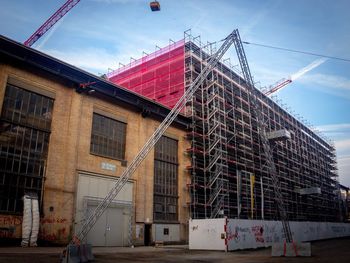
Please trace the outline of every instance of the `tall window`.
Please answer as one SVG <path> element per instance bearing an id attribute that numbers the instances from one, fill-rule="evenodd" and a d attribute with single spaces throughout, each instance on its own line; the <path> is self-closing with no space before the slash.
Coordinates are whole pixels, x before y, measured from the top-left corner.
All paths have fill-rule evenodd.
<path id="1" fill-rule="evenodd" d="M 155 147 L 154 176 L 154 221 L 178 221 L 178 212 L 177 214 L 178 206 L 178 141 L 164 136 L 158 141 Z"/>
<path id="2" fill-rule="evenodd" d="M 124 160 L 125 158 L 126 127 L 125 123 L 94 113 L 93 116 L 92 130 L 90 150 L 93 154 L 99 155 L 116 159 Z"/>
<path id="3" fill-rule="evenodd" d="M 0 212 L 21 213 L 23 209 L 23 203 L 22 198 L 25 193 L 36 193 L 41 201 L 43 185 L 44 168 L 47 157 L 51 122 L 51 116 L 53 105 L 53 99 L 22 89 L 13 85 L 7 84 L 0 120 Z"/>

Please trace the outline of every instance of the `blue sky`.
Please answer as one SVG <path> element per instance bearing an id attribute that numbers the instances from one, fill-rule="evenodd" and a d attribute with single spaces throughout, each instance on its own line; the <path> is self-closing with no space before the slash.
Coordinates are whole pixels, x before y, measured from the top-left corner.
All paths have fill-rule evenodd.
<path id="1" fill-rule="evenodd" d="M 130 62 L 130 57 L 141 58 L 143 50 L 148 53 L 155 51 L 155 45 L 164 46 L 169 43 L 169 39 L 176 40 L 183 38 L 183 32 L 191 27 L 193 35 L 201 35 L 202 41 L 217 41 L 223 38 L 236 28 L 240 30 L 241 38 L 246 41 L 288 48 L 350 59 L 350 0 L 272 0 L 268 1 L 254 0 L 249 1 L 169 0 L 161 0 L 161 12 L 151 12 L 147 0 L 81 0 L 56 26 L 36 43 L 33 47 L 93 73 L 106 73 L 109 68 L 116 69 L 120 62 L 125 64 Z M 333 140 L 337 148 L 338 164 L 341 183 L 350 186 L 350 62 L 329 59 L 304 75 L 277 93 L 278 98 Z M 0 0 L 0 33 L 22 43 L 52 14 L 63 4 L 66 0 Z M 287 52 L 250 45 L 245 45 L 246 53 L 254 79 L 260 86 L 267 86 L 298 71 L 319 58 L 307 55 Z M 234 50 L 232 47 L 226 57 L 230 57 L 233 64 L 238 64 Z"/>

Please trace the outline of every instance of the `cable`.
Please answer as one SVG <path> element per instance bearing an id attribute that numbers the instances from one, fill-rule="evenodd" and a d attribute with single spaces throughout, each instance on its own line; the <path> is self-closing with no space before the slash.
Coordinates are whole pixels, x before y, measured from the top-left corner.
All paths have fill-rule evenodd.
<path id="1" fill-rule="evenodd" d="M 305 54 L 314 56 L 327 58 L 332 59 L 339 60 L 347 62 L 350 62 L 350 59 L 343 58 L 332 56 L 325 55 L 309 52 L 297 50 L 285 48 L 273 46 L 268 45 L 260 44 L 244 41 L 242 41 L 242 43 L 247 44 L 263 47 L 274 49 L 276 49 L 291 52 Z"/>

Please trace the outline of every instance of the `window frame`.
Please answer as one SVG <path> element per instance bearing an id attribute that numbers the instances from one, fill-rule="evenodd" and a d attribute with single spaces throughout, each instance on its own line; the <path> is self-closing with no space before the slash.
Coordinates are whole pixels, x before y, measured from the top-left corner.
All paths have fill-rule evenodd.
<path id="1" fill-rule="evenodd" d="M 178 184 L 179 180 L 178 145 L 178 140 L 167 136 L 162 136 L 155 146 L 154 155 L 154 180 L 153 184 L 154 188 L 153 193 L 153 218 L 154 222 L 165 223 L 179 223 L 179 189 Z"/>
<path id="2" fill-rule="evenodd" d="M 0 202 L 0 213 L 7 214 L 23 215 L 23 203 L 22 198 L 24 194 L 32 192 L 38 194 L 39 209 L 42 214 L 42 203 L 44 191 L 44 187 L 45 169 L 48 155 L 52 122 L 52 114 L 54 107 L 54 99 L 38 92 L 38 89 L 33 90 L 20 86 L 14 84 L 8 81 L 6 85 L 0 117 L 0 123 L 3 129 L 2 134 L 4 137 L 8 137 L 9 141 L 3 141 L 0 145 L 0 161 L 1 165 L 0 176 L 0 189 L 1 193 Z"/>
<path id="3" fill-rule="evenodd" d="M 89 151 L 91 155 L 93 155 L 110 159 L 121 161 L 125 161 L 126 156 L 126 143 L 127 127 L 127 123 L 123 121 L 107 116 L 99 112 L 94 111 L 92 117 L 91 131 L 90 142 L 90 149 Z M 93 136 L 98 136 L 98 134 L 94 133 L 94 116 L 98 116 L 103 118 L 109 120 L 109 123 L 103 123 L 105 124 L 100 123 L 101 126 L 105 126 L 107 129 L 114 121 L 116 125 L 114 128 L 116 132 L 121 129 L 123 134 L 120 136 L 122 136 L 122 140 L 121 142 L 117 142 L 118 138 L 117 134 L 115 140 L 111 139 L 109 139 L 115 142 L 113 143 L 117 143 L 121 144 L 121 156 L 118 156 L 118 148 L 116 147 L 113 149 L 108 149 L 108 140 L 109 140 L 106 136 L 106 134 L 102 134 L 103 136 L 100 134 L 100 140 L 104 140 L 104 141 L 101 146 L 101 144 L 99 145 L 95 145 L 95 147 L 100 147 L 104 147 L 104 143 L 106 147 L 103 152 L 102 150 L 94 151 L 93 147 Z M 113 156 L 113 152 L 114 151 L 116 155 Z M 111 150 L 112 154 L 108 154 Z M 117 127 L 119 126 L 118 125 L 122 124 L 122 126 Z M 102 119 L 98 120 L 101 121 Z"/>

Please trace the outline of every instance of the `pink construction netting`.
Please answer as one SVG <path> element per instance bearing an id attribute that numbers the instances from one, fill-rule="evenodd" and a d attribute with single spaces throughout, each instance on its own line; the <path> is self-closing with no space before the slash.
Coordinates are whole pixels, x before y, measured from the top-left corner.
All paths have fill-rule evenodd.
<path id="1" fill-rule="evenodd" d="M 138 93 L 171 108 L 175 105 L 178 100 L 184 93 L 184 40 L 181 40 L 172 44 L 153 53 L 134 61 L 127 65 L 108 74 L 107 76 L 111 82 Z"/>

